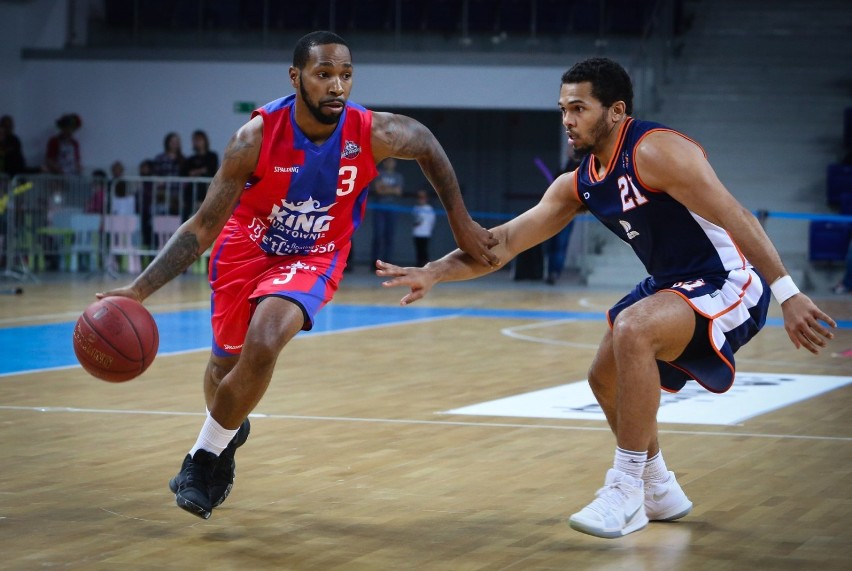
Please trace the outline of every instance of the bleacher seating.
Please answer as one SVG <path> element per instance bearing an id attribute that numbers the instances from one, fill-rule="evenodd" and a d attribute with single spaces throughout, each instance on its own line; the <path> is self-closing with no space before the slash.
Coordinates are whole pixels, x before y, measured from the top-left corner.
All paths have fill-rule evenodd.
<path id="1" fill-rule="evenodd" d="M 468 32 L 472 34 L 494 35 L 507 34 L 517 36 L 528 34 L 533 27 L 531 18 L 536 14 L 535 27 L 538 34 L 605 34 L 637 36 L 643 33 L 655 5 L 655 0 L 429 0 L 360 0 L 356 2 L 334 2 L 332 23 L 332 3 L 327 0 L 311 2 L 281 2 L 265 0 L 180 0 L 176 1 L 156 0 L 135 3 L 127 0 L 104 0 L 104 23 L 107 29 L 167 30 L 174 33 L 170 38 L 178 45 L 182 45 L 181 35 L 203 29 L 210 30 L 254 31 L 265 27 L 270 30 L 301 32 L 317 29 L 331 29 L 346 36 L 351 32 L 392 32 L 398 20 L 402 33 L 414 34 L 423 32 L 447 36 L 461 33 L 463 6 L 467 7 Z M 91 33 L 99 33 L 96 26 Z M 158 36 L 161 45 L 165 39 Z"/>

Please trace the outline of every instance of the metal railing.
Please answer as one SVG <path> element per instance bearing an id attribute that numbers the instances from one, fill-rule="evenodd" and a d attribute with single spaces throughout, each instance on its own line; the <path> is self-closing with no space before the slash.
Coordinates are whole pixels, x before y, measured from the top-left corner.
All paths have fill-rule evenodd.
<path id="1" fill-rule="evenodd" d="M 102 272 L 115 273 L 125 268 L 135 272 L 141 269 L 143 259 L 152 258 L 181 223 L 193 213 L 202 199 L 212 178 L 160 177 L 123 177 L 109 181 L 98 176 L 16 175 L 11 179 L 0 179 L 0 232 L 4 254 L 3 277 L 20 280 L 38 281 L 38 274 L 47 270 Z"/>
<path id="2" fill-rule="evenodd" d="M 138 272 L 153 258 L 183 221 L 197 209 L 212 178 L 124 177 L 108 181 L 99 177 L 42 175 L 20 175 L 10 178 L 0 175 L 0 252 L 4 277 L 21 281 L 39 281 L 38 275 L 48 270 L 115 274 L 121 271 Z M 827 214 L 761 211 L 756 214 L 786 260 L 800 267 L 817 267 L 844 261 L 842 235 L 849 236 L 852 231 L 852 216 Z M 586 274 L 594 269 L 595 261 L 614 237 L 589 214 L 577 218 L 568 250 L 567 266 Z M 390 206 L 377 204 L 368 206 L 368 218 L 354 240 L 368 243 L 371 212 L 378 210 L 394 210 L 401 219 L 410 215 L 410 206 Z M 447 223 L 436 226 L 434 254 L 439 255 L 454 245 Z M 484 226 L 492 226 L 514 217 L 513 213 L 471 212 Z M 394 260 L 403 264 L 410 263 L 410 245 Z M 399 243 L 407 231 L 405 225 L 399 225 Z M 195 267 L 198 272 L 206 271 L 202 262 Z M 445 213 L 436 208 L 440 217 Z"/>

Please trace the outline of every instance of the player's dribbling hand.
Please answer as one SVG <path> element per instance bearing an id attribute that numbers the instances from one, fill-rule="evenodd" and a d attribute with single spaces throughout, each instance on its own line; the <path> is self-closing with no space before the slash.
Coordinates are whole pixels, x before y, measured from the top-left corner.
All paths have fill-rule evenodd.
<path id="1" fill-rule="evenodd" d="M 453 228 L 454 237 L 460 249 L 469 255 L 478 262 L 488 267 L 492 267 L 499 266 L 500 260 L 491 249 L 499 243 L 490 230 L 487 230 L 471 219 L 467 225 L 457 231 Z"/>
<path id="2" fill-rule="evenodd" d="M 102 299 L 106 297 L 116 296 L 127 297 L 139 302 L 143 302 L 142 298 L 132 287 L 128 286 L 126 287 L 118 288 L 103 292 L 99 292 L 94 295 L 98 299 Z"/>
<path id="3" fill-rule="evenodd" d="M 388 277 L 393 278 L 382 282 L 383 287 L 391 287 L 406 286 L 410 288 L 410 292 L 401 299 L 400 304 L 404 306 L 412 303 L 424 297 L 431 289 L 435 283 L 435 278 L 429 271 L 422 268 L 410 267 L 401 267 L 378 260 L 376 263 L 376 275 L 382 277 Z"/>
<path id="4" fill-rule="evenodd" d="M 804 294 L 798 293 L 781 304 L 785 328 L 790 339 L 797 348 L 803 347 L 814 354 L 818 354 L 821 348 L 826 347 L 828 340 L 834 339 L 833 333 L 819 322 L 827 324 L 832 328 L 836 328 L 836 322 L 821 310 Z"/>

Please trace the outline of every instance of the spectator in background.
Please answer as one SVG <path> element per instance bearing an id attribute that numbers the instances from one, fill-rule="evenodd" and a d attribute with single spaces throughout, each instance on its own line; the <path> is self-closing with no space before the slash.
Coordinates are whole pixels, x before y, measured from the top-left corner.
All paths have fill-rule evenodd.
<path id="1" fill-rule="evenodd" d="M 4 173 L 11 177 L 26 171 L 26 168 L 20 140 L 14 133 L 14 123 L 11 115 L 5 115 L 0 118 L 0 173 Z"/>
<path id="2" fill-rule="evenodd" d="M 163 143 L 164 151 L 153 158 L 153 175 L 165 177 L 179 177 L 185 160 L 181 150 L 181 142 L 180 137 L 177 133 L 171 132 L 166 135 Z M 167 184 L 163 183 L 157 183 L 157 190 L 154 197 L 153 212 L 157 214 L 179 214 L 178 207 L 181 185 L 177 182 Z"/>
<path id="3" fill-rule="evenodd" d="M 86 208 L 86 213 L 95 213 L 99 214 L 104 213 L 107 190 L 108 185 L 106 171 L 99 169 L 92 171 L 92 193 Z"/>
<path id="4" fill-rule="evenodd" d="M 140 220 L 143 242 L 150 245 L 152 234 L 152 218 L 154 203 L 155 186 L 153 182 L 149 180 L 144 180 L 139 183 L 136 193 L 139 198 L 140 215 Z M 146 159 L 138 165 L 138 175 L 141 177 L 150 177 L 154 176 L 154 164 L 152 160 Z"/>
<path id="5" fill-rule="evenodd" d="M 391 260 L 392 256 L 396 213 L 393 208 L 398 205 L 399 198 L 402 194 L 404 181 L 402 175 L 395 170 L 397 160 L 389 157 L 381 163 L 378 176 L 373 183 L 373 194 L 372 203 L 379 206 L 373 210 L 373 232 L 372 255 L 373 260 Z"/>
<path id="6" fill-rule="evenodd" d="M 429 204 L 427 191 L 421 189 L 417 191 L 416 198 L 416 204 L 412 211 L 414 218 L 414 223 L 412 231 L 416 255 L 416 266 L 421 267 L 430 262 L 429 249 L 429 242 L 433 232 L 436 220 L 436 216 L 434 208 Z"/>
<path id="7" fill-rule="evenodd" d="M 165 137 L 163 144 L 164 151 L 153 158 L 153 175 L 157 176 L 176 177 L 181 175 L 181 171 L 184 161 L 184 157 L 181 150 L 181 143 L 180 136 L 174 132 L 170 132 Z"/>
<path id="8" fill-rule="evenodd" d="M 80 147 L 78 141 L 74 138 L 74 134 L 83 124 L 78 114 L 67 114 L 57 119 L 56 125 L 60 132 L 48 140 L 46 151 L 45 170 L 51 174 L 68 175 L 78 175 L 82 173 L 80 154 Z"/>
<path id="9" fill-rule="evenodd" d="M 112 189 L 109 208 L 110 214 L 123 215 L 133 215 L 137 213 L 137 207 L 135 194 L 128 192 L 128 186 L 127 181 L 123 180 L 124 172 L 124 166 L 120 161 L 116 161 L 111 165 Z"/>
<path id="10" fill-rule="evenodd" d="M 181 176 L 194 177 L 213 177 L 218 169 L 219 162 L 218 155 L 210 149 L 209 140 L 205 130 L 195 130 L 192 135 L 193 154 L 184 161 L 181 172 Z M 195 183 L 184 186 L 184 191 L 181 216 L 185 220 L 196 210 L 196 206 L 201 202 L 206 194 L 208 184 Z"/>

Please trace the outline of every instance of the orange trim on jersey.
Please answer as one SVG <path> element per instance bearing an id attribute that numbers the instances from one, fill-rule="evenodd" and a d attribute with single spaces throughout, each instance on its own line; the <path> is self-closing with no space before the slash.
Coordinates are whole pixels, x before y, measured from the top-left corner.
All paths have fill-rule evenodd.
<path id="1" fill-rule="evenodd" d="M 656 128 L 648 131 L 639 138 L 633 148 L 631 158 L 635 175 L 637 180 L 640 184 L 645 189 L 651 192 L 664 192 L 664 191 L 650 187 L 642 181 L 635 158 L 636 149 L 645 137 L 650 134 L 656 132 L 671 132 L 695 144 L 702 152 L 706 160 L 707 155 L 706 152 L 701 145 L 689 137 L 675 130 L 667 128 Z"/>
<path id="2" fill-rule="evenodd" d="M 725 231 L 735 248 L 742 261 L 742 265 L 741 269 L 746 270 L 748 263 L 744 255 L 738 245 L 729 232 L 726 229 Z"/>
<path id="3" fill-rule="evenodd" d="M 621 125 L 616 145 L 615 146 L 613 152 L 607 165 L 603 176 L 598 176 L 597 170 L 595 167 L 594 169 L 595 159 L 593 154 L 589 163 L 589 173 L 590 177 L 593 182 L 599 182 L 605 178 L 610 174 L 616 163 L 627 134 L 627 127 L 632 123 L 633 118 L 628 116 L 625 121 Z"/>
<path id="4" fill-rule="evenodd" d="M 656 293 L 665 292 L 670 292 L 675 294 L 679 296 L 692 308 L 694 312 L 699 314 L 708 319 L 712 320 L 713 317 L 701 311 L 692 303 L 690 299 L 681 292 L 673 289 L 662 289 Z"/>
<path id="5" fill-rule="evenodd" d="M 731 371 L 731 381 L 724 390 L 715 390 L 711 387 L 707 385 L 692 372 L 672 362 L 665 361 L 665 363 L 682 372 L 700 384 L 705 389 L 715 394 L 721 394 L 728 391 L 733 384 L 735 376 L 735 369 L 727 359 L 716 351 L 724 363 Z M 667 392 L 672 393 L 680 392 L 665 387 L 661 385 L 661 388 Z"/>
<path id="6" fill-rule="evenodd" d="M 585 203 L 580 199 L 579 188 L 579 174 L 575 168 L 574 175 L 574 189 L 575 195 L 578 201 L 581 205 Z"/>
<path id="7" fill-rule="evenodd" d="M 735 302 L 718 313 L 712 316 L 701 311 L 690 301 L 692 300 L 682 293 L 674 289 L 668 288 L 659 290 L 659 292 L 670 292 L 679 296 L 685 300 L 695 312 L 711 320 L 718 318 L 729 312 L 742 303 L 742 299 L 745 295 L 746 291 L 753 281 L 753 274 L 749 273 L 748 281 L 743 286 L 740 293 L 738 295 L 739 299 Z"/>

